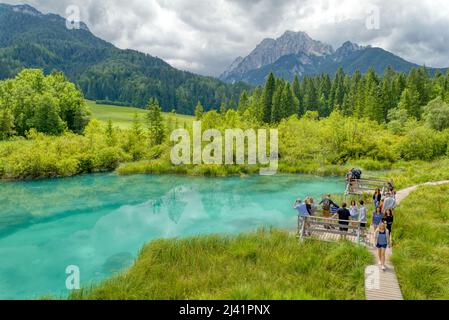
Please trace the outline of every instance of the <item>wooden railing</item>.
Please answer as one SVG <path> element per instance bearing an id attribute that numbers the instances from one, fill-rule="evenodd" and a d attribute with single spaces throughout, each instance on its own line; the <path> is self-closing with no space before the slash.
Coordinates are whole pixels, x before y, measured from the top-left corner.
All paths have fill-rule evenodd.
<path id="1" fill-rule="evenodd" d="M 355 180 L 355 179 L 347 183 L 346 194 L 360 194 L 365 193 L 372 192 L 378 189 L 380 189 L 383 195 L 385 195 L 388 191 L 388 183 L 393 181 L 378 180 L 374 179 L 359 179 Z"/>
<path id="2" fill-rule="evenodd" d="M 330 218 L 310 216 L 306 217 L 300 216 L 298 219 L 298 235 L 302 241 L 307 238 L 316 238 L 320 240 L 335 241 L 345 238 L 358 244 L 373 247 L 373 234 L 367 229 L 363 227 L 361 222 L 353 220 L 342 220 Z M 341 223 L 348 223 L 347 225 Z"/>

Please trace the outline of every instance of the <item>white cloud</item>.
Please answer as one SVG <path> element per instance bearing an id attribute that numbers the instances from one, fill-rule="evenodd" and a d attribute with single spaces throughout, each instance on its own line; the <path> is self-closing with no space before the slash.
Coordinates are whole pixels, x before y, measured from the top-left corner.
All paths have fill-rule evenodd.
<path id="1" fill-rule="evenodd" d="M 438 67 L 449 67 L 449 18 L 449 2 L 444 0 L 426 0 L 413 2 L 402 0 L 260 0 L 148 0 L 28 0 L 27 3 L 44 12 L 52 12 L 64 15 L 66 6 L 73 4 L 80 6 L 82 18 L 95 34 L 121 48 L 130 48 L 145 52 L 162 58 L 176 67 L 208 75 L 218 75 L 239 55 L 247 55 L 263 38 L 280 36 L 285 30 L 307 31 L 313 38 L 332 44 L 335 48 L 347 40 L 364 44 L 380 46 L 413 62 Z M 379 8 L 379 29 L 370 30 L 366 26 L 366 20 L 372 13 L 373 8 Z M 9 0 L 8 3 L 16 4 L 24 2 Z"/>

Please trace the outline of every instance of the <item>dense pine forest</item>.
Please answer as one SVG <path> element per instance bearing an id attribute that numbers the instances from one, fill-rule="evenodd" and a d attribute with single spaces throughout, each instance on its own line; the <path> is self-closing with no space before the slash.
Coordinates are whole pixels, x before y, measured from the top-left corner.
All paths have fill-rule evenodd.
<path id="1" fill-rule="evenodd" d="M 281 119 L 295 115 L 302 116 L 309 112 L 315 112 L 320 117 L 327 117 L 334 111 L 338 111 L 343 115 L 374 120 L 380 123 L 388 123 L 392 126 L 396 125 L 398 121 L 403 123 L 409 118 L 420 120 L 424 117 L 431 122 L 432 126 L 438 129 L 443 129 L 448 126 L 449 106 L 445 103 L 449 102 L 449 71 L 444 75 L 437 71 L 434 76 L 430 76 L 426 69 L 422 67 L 411 70 L 408 74 L 396 72 L 391 68 L 387 68 L 382 75 L 376 74 L 372 68 L 365 75 L 357 71 L 351 76 L 344 73 L 343 69 L 339 69 L 333 79 L 327 74 L 315 76 L 306 76 L 300 81 L 297 76 L 292 84 L 280 78 L 275 79 L 274 75 L 270 74 L 264 86 L 256 88 L 251 96 L 245 91 L 240 97 L 239 110 L 242 114 L 248 110 L 249 114 L 266 123 L 279 123 Z M 426 107 L 431 101 L 436 99 L 431 105 Z"/>

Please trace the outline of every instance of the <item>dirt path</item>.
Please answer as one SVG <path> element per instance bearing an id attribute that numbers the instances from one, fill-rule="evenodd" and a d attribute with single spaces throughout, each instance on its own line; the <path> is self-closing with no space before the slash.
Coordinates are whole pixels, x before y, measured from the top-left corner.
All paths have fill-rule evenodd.
<path id="1" fill-rule="evenodd" d="M 416 190 L 420 187 L 425 186 L 434 186 L 438 185 L 449 184 L 449 180 L 445 180 L 445 181 L 434 182 L 430 182 L 414 186 L 398 191 L 396 195 L 396 200 L 398 205 L 399 205 L 401 201 L 402 201 L 409 196 L 409 194 Z"/>

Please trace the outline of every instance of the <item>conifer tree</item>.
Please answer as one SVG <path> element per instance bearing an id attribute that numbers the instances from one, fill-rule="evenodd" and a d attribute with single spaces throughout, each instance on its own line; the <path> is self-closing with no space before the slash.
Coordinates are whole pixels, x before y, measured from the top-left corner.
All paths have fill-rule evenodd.
<path id="1" fill-rule="evenodd" d="M 284 89 L 283 83 L 279 78 L 276 82 L 276 87 L 272 103 L 271 122 L 274 123 L 278 123 L 285 115 L 284 109 L 283 111 L 282 108 L 282 97 Z"/>
<path id="2" fill-rule="evenodd" d="M 226 103 L 224 102 L 222 102 L 220 106 L 220 113 L 223 117 L 225 115 L 228 109 Z"/>
<path id="3" fill-rule="evenodd" d="M 201 120 L 203 116 L 204 113 L 204 109 L 200 101 L 199 100 L 195 109 L 195 116 L 197 121 Z"/>
<path id="4" fill-rule="evenodd" d="M 289 117 L 298 113 L 297 104 L 296 106 L 295 99 L 291 85 L 287 82 L 285 85 L 282 95 L 281 103 L 283 112 L 284 112 L 283 118 L 285 118 Z"/>
<path id="5" fill-rule="evenodd" d="M 155 145 L 159 145 L 163 143 L 164 139 L 165 131 L 161 108 L 157 99 L 151 98 L 148 105 L 148 112 L 147 117 L 148 127 L 152 144 Z"/>
<path id="6" fill-rule="evenodd" d="M 418 93 L 411 89 L 407 88 L 403 91 L 403 92 L 400 99 L 399 106 L 398 104 L 399 109 L 403 109 L 406 110 L 408 115 L 417 118 L 422 113 L 416 108 L 419 108 L 419 97 Z"/>
<path id="7" fill-rule="evenodd" d="M 248 109 L 249 105 L 249 98 L 248 94 L 246 90 L 244 90 L 240 96 L 238 108 L 238 112 L 241 114 L 242 114 Z"/>
<path id="8" fill-rule="evenodd" d="M 292 89 L 297 107 L 298 111 L 298 115 L 301 116 L 304 114 L 304 111 L 302 99 L 300 88 L 300 84 L 298 76 L 296 74 L 292 85 Z"/>
<path id="9" fill-rule="evenodd" d="M 270 122 L 272 118 L 272 114 L 271 113 L 273 109 L 273 98 L 276 88 L 274 74 L 271 72 L 269 75 L 267 80 L 265 86 L 262 97 L 262 110 L 263 110 L 262 114 L 262 118 L 263 122 L 268 123 Z"/>

